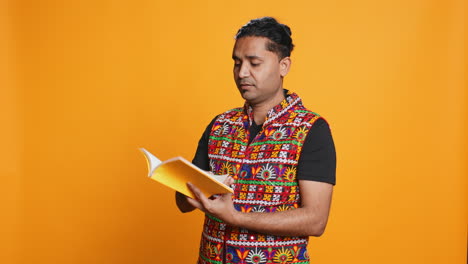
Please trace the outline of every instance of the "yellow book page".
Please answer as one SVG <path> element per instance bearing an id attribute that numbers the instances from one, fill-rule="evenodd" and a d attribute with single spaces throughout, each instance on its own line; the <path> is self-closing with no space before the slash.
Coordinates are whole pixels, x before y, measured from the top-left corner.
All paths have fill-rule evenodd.
<path id="1" fill-rule="evenodd" d="M 189 197 L 194 198 L 193 194 L 187 187 L 186 183 L 190 182 L 199 188 L 206 197 L 209 197 L 215 194 L 233 192 L 231 188 L 217 181 L 205 172 L 181 157 L 177 157 L 163 162 L 160 166 L 158 166 L 152 175 L 151 178 Z"/>

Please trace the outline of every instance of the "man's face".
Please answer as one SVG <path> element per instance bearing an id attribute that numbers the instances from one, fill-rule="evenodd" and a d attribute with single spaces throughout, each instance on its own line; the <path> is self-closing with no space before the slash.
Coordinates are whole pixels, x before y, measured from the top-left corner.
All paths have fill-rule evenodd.
<path id="1" fill-rule="evenodd" d="M 282 78 L 286 75 L 289 70 L 290 61 L 289 57 L 279 60 L 278 55 L 270 51 L 266 50 L 266 45 L 269 40 L 263 37 L 243 37 L 236 40 L 233 52 L 234 67 L 233 71 L 236 84 L 243 98 L 251 104 L 257 104 L 266 103 L 283 97 Z"/>

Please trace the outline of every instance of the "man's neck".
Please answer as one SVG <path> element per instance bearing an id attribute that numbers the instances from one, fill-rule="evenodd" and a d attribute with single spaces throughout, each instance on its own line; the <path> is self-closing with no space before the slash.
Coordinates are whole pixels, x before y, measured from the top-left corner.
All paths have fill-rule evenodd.
<path id="1" fill-rule="evenodd" d="M 272 109 L 272 108 L 280 103 L 285 99 L 285 97 L 282 89 L 281 93 L 267 101 L 256 104 L 251 104 L 250 106 L 252 107 L 253 113 L 253 118 L 256 124 L 260 125 L 263 124 L 266 118 L 268 111 Z"/>

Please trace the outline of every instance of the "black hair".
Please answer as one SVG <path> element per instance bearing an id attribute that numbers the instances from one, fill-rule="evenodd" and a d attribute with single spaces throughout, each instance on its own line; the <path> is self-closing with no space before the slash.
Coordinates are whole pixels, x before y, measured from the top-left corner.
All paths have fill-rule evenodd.
<path id="1" fill-rule="evenodd" d="M 269 17 L 263 17 L 261 18 L 253 19 L 239 29 L 235 37 L 236 40 L 241 38 L 250 36 L 263 37 L 267 38 L 271 41 L 266 45 L 266 49 L 277 54 L 280 59 L 290 56 L 291 53 L 294 47 L 291 37 L 292 33 L 290 29 L 287 25 L 279 23 L 275 18 Z"/>

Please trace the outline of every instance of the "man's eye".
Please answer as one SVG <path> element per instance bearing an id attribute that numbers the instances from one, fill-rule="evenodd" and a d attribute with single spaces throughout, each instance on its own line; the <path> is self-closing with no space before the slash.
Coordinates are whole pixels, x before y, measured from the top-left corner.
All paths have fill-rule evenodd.
<path id="1" fill-rule="evenodd" d="M 255 67 L 260 65 L 260 63 L 251 63 L 252 67 Z"/>
<path id="2" fill-rule="evenodd" d="M 235 64 L 234 62 L 234 67 L 238 67 L 242 64 L 236 62 Z"/>

